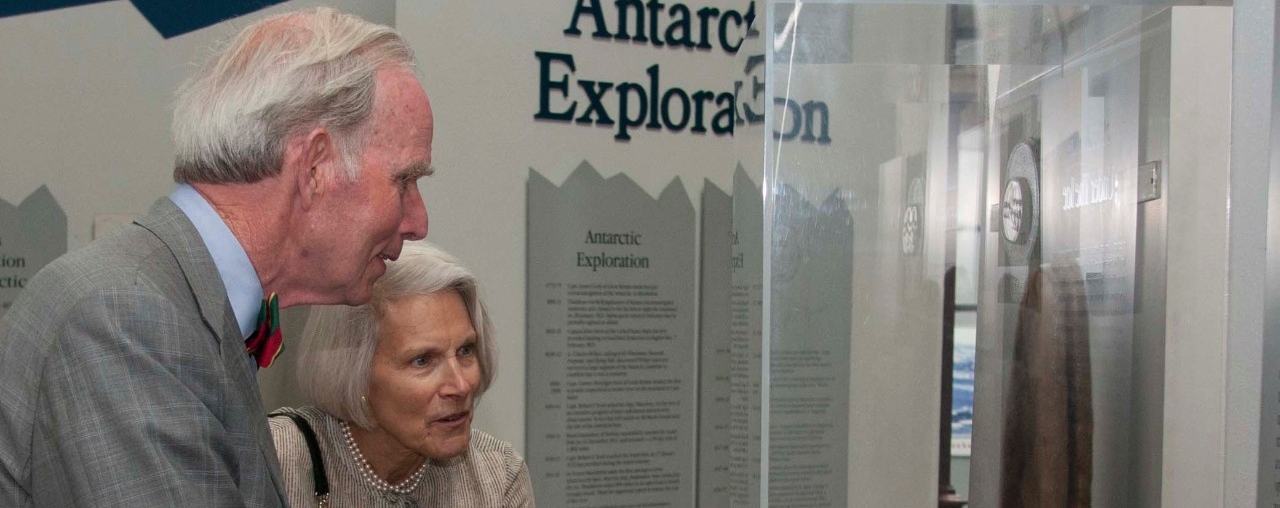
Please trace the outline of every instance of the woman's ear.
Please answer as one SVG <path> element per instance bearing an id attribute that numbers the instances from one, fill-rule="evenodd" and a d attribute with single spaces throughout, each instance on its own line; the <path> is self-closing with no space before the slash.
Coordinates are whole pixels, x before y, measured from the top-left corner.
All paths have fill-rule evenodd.
<path id="1" fill-rule="evenodd" d="M 373 413 L 371 405 L 367 397 L 362 395 L 360 398 L 361 405 L 360 409 L 364 414 L 367 420 L 372 424 L 373 428 L 378 428 L 378 423 Z"/>

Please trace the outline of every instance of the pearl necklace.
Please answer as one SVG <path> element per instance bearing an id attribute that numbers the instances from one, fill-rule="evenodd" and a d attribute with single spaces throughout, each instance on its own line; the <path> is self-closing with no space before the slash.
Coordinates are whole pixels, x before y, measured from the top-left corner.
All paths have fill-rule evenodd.
<path id="1" fill-rule="evenodd" d="M 340 420 L 340 427 L 349 450 L 356 460 L 361 476 L 369 483 L 373 485 L 375 489 L 403 495 L 408 494 L 416 489 L 426 472 L 425 461 L 413 475 L 396 485 L 391 485 L 376 474 L 361 452 L 352 435 L 348 423 Z"/>

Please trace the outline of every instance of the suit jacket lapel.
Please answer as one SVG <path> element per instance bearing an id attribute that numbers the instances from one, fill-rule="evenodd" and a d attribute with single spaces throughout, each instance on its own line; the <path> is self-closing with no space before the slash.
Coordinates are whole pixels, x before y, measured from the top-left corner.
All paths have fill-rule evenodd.
<path id="1" fill-rule="evenodd" d="M 256 366 L 246 352 L 242 336 L 216 265 L 198 232 L 186 215 L 170 199 L 162 198 L 156 202 L 146 216 L 137 219 L 135 223 L 149 230 L 168 246 L 182 270 L 196 300 L 205 323 L 218 339 L 224 361 L 232 371 L 240 374 L 230 376 L 238 389 L 249 402 L 248 415 L 262 417 L 262 421 L 251 425 L 256 435 L 262 455 L 269 465 L 271 480 L 280 497 L 284 497 L 277 456 L 262 406 L 256 378 Z"/>
<path id="2" fill-rule="evenodd" d="M 149 230 L 167 245 L 179 264 L 197 302 L 204 319 L 220 341 L 234 340 L 243 341 L 239 336 L 238 328 L 222 281 L 212 258 L 194 226 L 182 211 L 166 197 L 156 202 L 147 215 L 134 222 Z"/>

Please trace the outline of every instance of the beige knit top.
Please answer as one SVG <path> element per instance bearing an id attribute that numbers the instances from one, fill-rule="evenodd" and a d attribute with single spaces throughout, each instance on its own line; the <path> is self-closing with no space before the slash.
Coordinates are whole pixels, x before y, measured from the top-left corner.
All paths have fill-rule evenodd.
<path id="1" fill-rule="evenodd" d="M 281 408 L 281 412 L 292 412 L 305 418 L 313 428 L 321 450 L 330 490 L 328 506 L 333 508 L 352 507 L 370 508 L 433 507 L 485 508 L 534 507 L 529 471 L 522 457 L 516 453 L 511 445 L 479 430 L 472 429 L 468 452 L 444 462 L 430 461 L 422 467 L 427 468 L 422 480 L 414 491 L 404 495 L 378 490 L 360 475 L 358 467 L 344 440 L 338 420 L 314 407 L 305 407 L 297 409 Z M 286 416 L 270 417 L 270 427 L 280 461 L 286 496 L 292 508 L 317 507 L 310 456 L 304 437 L 294 422 Z"/>

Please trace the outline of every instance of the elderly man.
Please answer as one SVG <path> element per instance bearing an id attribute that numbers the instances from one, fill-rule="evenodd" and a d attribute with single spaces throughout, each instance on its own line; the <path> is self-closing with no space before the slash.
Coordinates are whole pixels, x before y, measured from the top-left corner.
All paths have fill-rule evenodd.
<path id="1" fill-rule="evenodd" d="M 245 29 L 181 88 L 174 114 L 177 189 L 128 228 L 53 262 L 34 278 L 0 324 L 0 507 L 124 506 L 283 506 L 282 482 L 255 378 L 256 367 L 268 365 L 273 354 L 270 342 L 253 336 L 261 310 L 306 303 L 362 304 L 369 299 L 372 284 L 398 255 L 404 240 L 425 237 L 428 223 L 416 180 L 429 173 L 433 122 L 429 102 L 415 74 L 412 52 L 394 31 L 325 8 L 267 19 Z"/>

